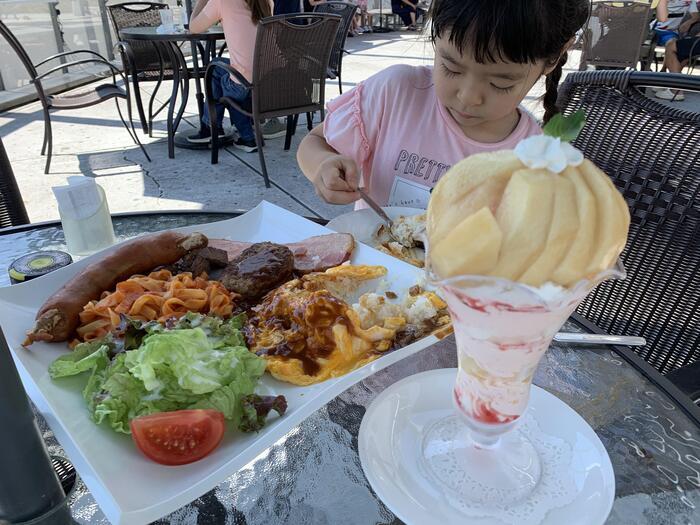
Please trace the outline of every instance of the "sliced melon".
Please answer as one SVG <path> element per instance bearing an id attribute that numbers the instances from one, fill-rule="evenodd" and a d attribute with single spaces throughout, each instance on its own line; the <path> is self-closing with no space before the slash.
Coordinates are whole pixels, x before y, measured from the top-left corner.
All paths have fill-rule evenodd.
<path id="1" fill-rule="evenodd" d="M 515 280 L 526 271 L 544 250 L 551 224 L 554 200 L 555 174 L 544 170 L 529 170 L 517 170 L 512 176 L 504 192 L 496 214 L 496 219 L 503 234 L 503 239 L 497 265 L 489 274 L 509 279 Z"/>
<path id="2" fill-rule="evenodd" d="M 570 180 L 575 185 L 576 199 L 576 205 L 579 223 L 577 234 L 568 251 L 552 275 L 552 281 L 563 286 L 569 286 L 577 282 L 584 277 L 596 245 L 597 219 L 597 207 L 594 194 L 589 187 L 584 176 L 577 170 L 573 168 L 567 168 L 563 173 L 564 177 Z"/>
<path id="3" fill-rule="evenodd" d="M 532 286 L 539 286 L 550 280 L 552 273 L 562 260 L 569 250 L 572 243 L 576 236 L 579 224 L 576 202 L 576 193 L 574 185 L 571 181 L 558 175 L 555 180 L 555 187 L 554 204 L 551 224 L 544 250 L 531 266 L 517 280 Z"/>
<path id="4" fill-rule="evenodd" d="M 596 244 L 586 270 L 587 276 L 591 277 L 609 268 L 614 264 L 615 260 L 625 245 L 629 226 L 629 213 L 624 213 L 619 201 L 623 199 L 608 177 L 587 159 L 579 168 L 596 198 L 598 214 L 598 219 L 596 233 Z"/>
<path id="5" fill-rule="evenodd" d="M 502 235 L 497 222 L 489 208 L 485 207 L 464 219 L 446 236 L 434 246 L 430 246 L 429 253 L 431 264 L 436 274 L 443 278 L 451 277 L 459 275 L 480 275 L 488 273 L 496 264 L 501 245 Z"/>
<path id="6" fill-rule="evenodd" d="M 459 162 L 444 175 L 432 191 L 427 214 L 427 232 L 431 243 L 438 243 L 466 217 L 473 214 L 486 207 L 495 212 L 504 189 L 512 173 L 524 166 L 512 151 L 501 151 L 473 155 Z"/>

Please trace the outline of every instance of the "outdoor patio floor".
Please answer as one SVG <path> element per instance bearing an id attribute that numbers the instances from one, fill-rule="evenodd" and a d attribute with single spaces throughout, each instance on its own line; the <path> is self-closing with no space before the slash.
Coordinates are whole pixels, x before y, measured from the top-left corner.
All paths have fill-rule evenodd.
<path id="1" fill-rule="evenodd" d="M 219 165 L 210 165 L 209 150 L 197 151 L 176 148 L 175 159 L 168 159 L 164 112 L 157 119 L 153 139 L 143 135 L 136 120 L 135 126 L 153 161 L 149 163 L 123 128 L 113 104 L 107 103 L 86 109 L 52 113 L 54 133 L 54 154 L 50 174 L 43 174 L 45 158 L 40 155 L 43 132 L 43 121 L 40 103 L 33 103 L 0 114 L 0 131 L 32 222 L 58 218 L 56 202 L 50 187 L 65 184 L 68 176 L 95 177 L 105 190 L 111 212 L 177 209 L 196 209 L 219 210 L 248 209 L 264 199 L 301 214 L 330 218 L 349 210 L 349 206 L 336 206 L 322 203 L 298 168 L 295 157 L 296 148 L 307 131 L 305 118 L 301 118 L 290 151 L 283 151 L 284 138 L 266 141 L 265 154 L 272 188 L 265 188 L 257 155 L 242 152 L 231 147 L 221 151 Z M 363 35 L 347 40 L 347 46 L 351 53 L 344 58 L 343 89 L 348 89 L 377 71 L 396 63 L 423 65 L 432 64 L 432 47 L 420 34 L 395 31 L 387 34 Z M 192 80 L 189 100 L 181 130 L 198 128 L 194 84 Z M 525 100 L 526 107 L 539 116 L 543 113 L 538 99 L 544 88 L 539 82 Z M 329 80 L 326 86 L 326 101 L 338 95 L 338 82 Z M 700 95 L 696 95 L 683 102 L 683 107 L 700 109 Z M 162 103 L 169 97 L 171 87 L 165 84 L 157 94 Z M 576 70 L 579 56 L 575 51 L 565 73 Z M 152 84 L 142 84 L 144 101 L 150 96 Z"/>

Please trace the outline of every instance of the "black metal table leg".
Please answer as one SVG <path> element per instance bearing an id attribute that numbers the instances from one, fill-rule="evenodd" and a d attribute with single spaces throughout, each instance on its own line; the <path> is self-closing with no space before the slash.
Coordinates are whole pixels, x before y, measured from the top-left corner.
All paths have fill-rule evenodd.
<path id="1" fill-rule="evenodd" d="M 181 101 L 174 124 L 174 132 L 176 132 L 178 128 L 186 107 L 189 96 L 189 73 L 186 60 L 179 47 L 175 44 L 170 47 L 177 56 L 179 60 L 178 67 L 182 73 L 183 78 L 182 87 L 183 87 Z"/>
<path id="2" fill-rule="evenodd" d="M 180 62 L 177 55 L 172 48 L 172 44 L 167 42 L 162 44 L 166 49 L 171 61 L 173 74 L 172 83 L 173 81 L 172 91 L 168 111 L 167 125 L 168 147 L 168 158 L 174 158 L 174 136 L 175 130 L 173 117 L 180 83 Z"/>
<path id="3" fill-rule="evenodd" d="M 161 106 L 154 115 L 153 111 L 153 105 L 158 91 L 164 78 L 165 62 L 164 58 L 162 54 L 160 45 L 153 43 L 152 44 L 157 54 L 159 62 L 159 77 L 149 100 L 148 113 L 148 131 L 149 137 L 152 137 L 153 129 L 153 120 L 163 108 L 163 106 Z"/>

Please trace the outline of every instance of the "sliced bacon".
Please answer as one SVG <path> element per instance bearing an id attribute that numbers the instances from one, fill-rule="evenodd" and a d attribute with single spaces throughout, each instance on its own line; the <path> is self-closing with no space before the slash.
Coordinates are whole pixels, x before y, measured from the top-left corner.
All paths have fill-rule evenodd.
<path id="1" fill-rule="evenodd" d="M 352 235 L 345 233 L 334 233 L 325 235 L 315 236 L 299 242 L 291 243 L 287 245 L 293 252 L 295 260 L 295 270 L 300 273 L 308 273 L 318 271 L 324 271 L 332 267 L 337 266 L 350 259 L 354 246 L 354 239 Z"/>
<path id="2" fill-rule="evenodd" d="M 352 235 L 344 233 L 334 233 L 307 238 L 302 241 L 284 244 L 293 251 L 295 261 L 294 266 L 295 271 L 299 273 L 307 273 L 319 271 L 324 271 L 329 268 L 340 265 L 350 259 L 354 246 L 354 239 Z M 228 254 L 229 261 L 232 260 L 253 243 L 220 239 L 209 239 L 209 247 L 225 250 Z"/>

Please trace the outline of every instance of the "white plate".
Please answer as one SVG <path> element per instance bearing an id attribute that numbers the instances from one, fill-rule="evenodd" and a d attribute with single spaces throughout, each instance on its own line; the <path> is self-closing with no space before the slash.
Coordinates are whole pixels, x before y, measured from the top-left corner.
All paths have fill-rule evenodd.
<path id="1" fill-rule="evenodd" d="M 392 353 L 342 377 L 307 387 L 295 386 L 277 381 L 265 374 L 258 392 L 272 392 L 287 396 L 289 407 L 285 416 L 273 421 L 257 434 L 244 434 L 229 430 L 222 444 L 213 454 L 193 464 L 177 467 L 161 466 L 144 458 L 126 435 L 118 434 L 105 425 L 98 426 L 91 421 L 81 393 L 86 377 L 65 378 L 52 382 L 47 370 L 52 360 L 69 350 L 64 343 L 34 343 L 28 351 L 21 346 L 26 330 L 32 327 L 35 314 L 42 303 L 68 279 L 103 254 L 95 254 L 43 277 L 10 287 L 0 288 L 0 321 L 27 392 L 49 424 L 82 478 L 109 520 L 115 524 L 136 525 L 153 521 L 175 510 L 200 496 L 243 467 L 313 412 L 350 386 L 381 369 L 434 343 L 438 339 L 430 336 Z M 244 241 L 272 241 L 281 243 L 302 240 L 310 236 L 329 233 L 327 229 L 274 205 L 264 202 L 244 215 L 230 220 L 179 229 L 183 231 L 199 231 L 213 238 L 226 238 Z M 384 265 L 389 271 L 387 281 L 393 290 L 407 289 L 422 277 L 422 271 L 359 243 L 351 262 Z"/>
<path id="2" fill-rule="evenodd" d="M 452 414 L 451 394 L 457 369 L 438 369 L 410 376 L 385 389 L 369 407 L 361 423 L 358 446 L 361 463 L 366 476 L 378 496 L 396 516 L 408 524 L 458 524 L 503 525 L 500 520 L 484 518 L 475 520 L 451 505 L 425 476 L 419 464 L 422 430 L 434 421 Z M 613 505 L 615 493 L 614 472 L 607 452 L 592 428 L 571 408 L 553 395 L 540 388 L 533 386 L 528 410 L 544 434 L 565 440 L 571 447 L 573 454 L 570 470 L 577 490 L 574 500 L 567 505 L 549 510 L 541 524 L 598 525 L 604 523 Z"/>
<path id="3" fill-rule="evenodd" d="M 348 233 L 352 234 L 358 241 L 371 245 L 373 236 L 383 222 L 373 210 L 368 208 L 347 213 L 339 216 L 328 222 L 327 227 L 337 232 Z M 425 213 L 425 210 L 416 208 L 404 207 L 382 207 L 388 216 L 393 220 L 401 216 L 410 216 Z"/>

